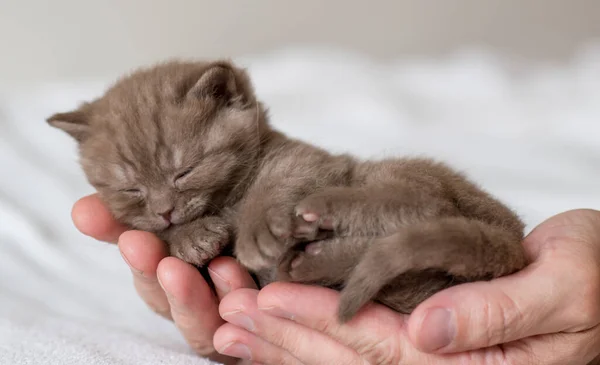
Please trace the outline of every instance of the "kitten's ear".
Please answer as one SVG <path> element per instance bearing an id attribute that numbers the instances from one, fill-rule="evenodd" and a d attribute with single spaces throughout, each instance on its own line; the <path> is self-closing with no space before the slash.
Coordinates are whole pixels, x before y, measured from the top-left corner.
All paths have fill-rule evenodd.
<path id="1" fill-rule="evenodd" d="M 54 114 L 46 120 L 48 124 L 64 131 L 70 135 L 79 142 L 82 142 L 87 136 L 89 128 L 87 117 L 83 111 L 79 110 L 68 112 Z"/>
<path id="2" fill-rule="evenodd" d="M 188 96 L 199 98 L 210 98 L 226 104 L 241 107 L 245 106 L 254 99 L 252 88 L 248 77 L 243 71 L 235 68 L 227 62 L 217 62 L 212 65 L 202 74 L 197 82 L 188 92 Z"/>

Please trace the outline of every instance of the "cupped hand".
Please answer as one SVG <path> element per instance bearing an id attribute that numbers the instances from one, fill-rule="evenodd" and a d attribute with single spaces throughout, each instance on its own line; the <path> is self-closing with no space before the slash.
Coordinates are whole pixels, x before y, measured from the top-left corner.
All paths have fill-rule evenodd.
<path id="1" fill-rule="evenodd" d="M 130 267 L 135 287 L 140 296 L 150 308 L 159 314 L 174 321 L 190 345 L 198 354 L 226 364 L 236 364 L 237 359 L 219 354 L 213 346 L 213 334 L 225 322 L 219 317 L 218 308 L 220 299 L 231 291 L 241 288 L 255 288 L 254 282 L 248 273 L 233 258 L 221 257 L 214 260 L 209 264 L 209 274 L 215 286 L 216 296 L 212 291 L 198 270 L 194 267 L 174 257 L 168 257 L 167 246 L 153 234 L 146 232 L 129 230 L 115 221 L 97 196 L 93 195 L 82 198 L 73 206 L 72 216 L 75 225 L 82 233 L 102 241 L 117 243 L 124 260 Z"/>
<path id="2" fill-rule="evenodd" d="M 366 307 L 350 322 L 341 325 L 337 320 L 339 293 L 323 288 L 275 282 L 259 292 L 252 289 L 235 290 L 226 295 L 219 307 L 220 314 L 228 323 L 217 330 L 214 341 L 215 347 L 232 356 L 241 356 L 265 364 L 419 364 L 476 364 L 586 365 L 600 354 L 600 212 L 589 210 L 577 210 L 560 214 L 549 219 L 528 235 L 524 244 L 532 263 L 519 273 L 491 281 L 465 284 L 442 291 L 421 304 L 410 316 L 399 315 L 380 305 L 372 304 Z"/>

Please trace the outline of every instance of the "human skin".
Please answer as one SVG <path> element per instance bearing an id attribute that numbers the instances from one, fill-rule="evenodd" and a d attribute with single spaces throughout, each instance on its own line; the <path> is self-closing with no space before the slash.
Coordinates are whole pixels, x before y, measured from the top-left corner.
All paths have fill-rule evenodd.
<path id="1" fill-rule="evenodd" d="M 239 363 L 238 359 L 218 354 L 213 345 L 213 337 L 216 330 L 226 322 L 219 317 L 218 304 L 221 298 L 231 291 L 242 288 L 256 288 L 250 275 L 232 258 L 217 258 L 210 263 L 209 273 L 215 285 L 217 295 L 215 296 L 197 269 L 191 265 L 173 257 L 169 257 L 166 245 L 154 235 L 147 232 L 137 231 L 127 231 L 126 227 L 117 223 L 96 195 L 81 198 L 73 207 L 72 218 L 75 225 L 82 233 L 104 242 L 117 243 L 124 260 L 131 269 L 134 286 L 140 296 L 152 310 L 175 323 L 189 344 L 198 354 L 228 365 Z"/>
<path id="2" fill-rule="evenodd" d="M 118 242 L 121 253 L 132 270 L 135 287 L 144 301 L 158 313 L 173 320 L 189 343 L 200 354 L 228 364 L 236 363 L 235 357 L 251 358 L 253 362 L 267 364 L 409 364 L 574 364 L 588 364 L 600 351 L 600 212 L 591 210 L 573 210 L 553 217 L 538 226 L 523 242 L 532 264 L 517 274 L 487 282 L 465 284 L 442 291 L 420 305 L 411 316 L 400 315 L 381 305 L 373 304 L 366 307 L 349 323 L 341 325 L 336 320 L 339 293 L 324 288 L 276 282 L 258 292 L 247 272 L 231 258 L 216 258 L 209 266 L 209 273 L 217 288 L 215 297 L 196 269 L 180 260 L 167 256 L 164 244 L 154 236 L 146 232 L 128 231 L 113 220 L 97 197 L 92 195 L 77 202 L 73 210 L 73 221 L 83 233 L 103 241 Z"/>

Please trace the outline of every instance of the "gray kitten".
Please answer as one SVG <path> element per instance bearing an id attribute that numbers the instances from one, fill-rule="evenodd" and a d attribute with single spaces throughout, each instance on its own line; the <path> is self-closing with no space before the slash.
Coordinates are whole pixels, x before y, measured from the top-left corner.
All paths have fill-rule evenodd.
<path id="1" fill-rule="evenodd" d="M 73 136 L 79 143 L 81 163 L 86 175 L 117 220 L 133 228 L 154 232 L 169 244 L 171 254 L 199 267 L 221 253 L 231 242 L 236 257 L 245 267 L 258 274 L 262 285 L 275 280 L 318 284 L 341 290 L 340 319 L 347 322 L 367 302 L 374 299 L 400 312 L 409 313 L 421 302 L 439 290 L 464 282 L 490 279 L 515 272 L 528 264 L 522 246 L 523 224 L 511 210 L 446 165 L 425 159 L 391 159 L 379 161 L 360 161 L 348 155 L 334 155 L 306 143 L 289 138 L 269 127 L 265 108 L 256 99 L 249 78 L 244 71 L 225 61 L 212 62 L 170 62 L 137 71 L 119 81 L 100 98 L 84 104 L 75 111 L 53 115 L 47 122 Z"/>

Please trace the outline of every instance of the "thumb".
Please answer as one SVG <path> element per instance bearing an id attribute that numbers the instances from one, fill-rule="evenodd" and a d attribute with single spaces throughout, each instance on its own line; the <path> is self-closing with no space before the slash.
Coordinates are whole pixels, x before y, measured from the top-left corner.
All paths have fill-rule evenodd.
<path id="1" fill-rule="evenodd" d="M 415 347 L 425 352 L 450 353 L 483 348 L 541 334 L 578 331 L 589 328 L 597 323 L 597 310 L 590 311 L 596 304 L 589 301 L 599 295 L 593 284 L 598 269 L 597 256 L 586 242 L 592 235 L 588 233 L 575 235 L 572 229 L 572 223 L 565 225 L 565 216 L 559 215 L 542 224 L 525 239 L 524 246 L 532 261 L 530 265 L 518 273 L 486 282 L 469 283 L 450 288 L 436 294 L 420 305 L 409 318 L 408 329 L 409 336 Z M 589 283 L 590 292 L 583 294 L 582 283 Z"/>
<path id="2" fill-rule="evenodd" d="M 533 270 L 529 270 L 508 278 L 503 278 L 490 282 L 480 282 L 461 285 L 438 293 L 420 305 L 410 316 L 408 326 L 409 337 L 417 349 L 427 352 L 450 353 L 483 348 L 539 334 L 558 332 L 568 323 L 561 323 L 561 317 L 557 312 L 562 305 L 557 306 L 554 298 L 549 298 L 549 292 L 561 301 L 565 296 L 564 290 L 559 293 L 551 275 L 534 275 Z"/>

